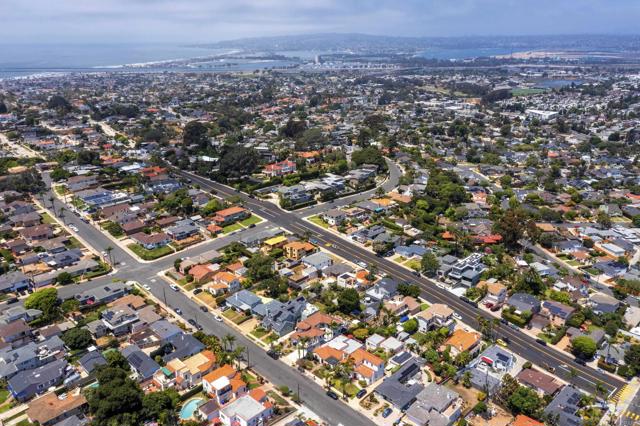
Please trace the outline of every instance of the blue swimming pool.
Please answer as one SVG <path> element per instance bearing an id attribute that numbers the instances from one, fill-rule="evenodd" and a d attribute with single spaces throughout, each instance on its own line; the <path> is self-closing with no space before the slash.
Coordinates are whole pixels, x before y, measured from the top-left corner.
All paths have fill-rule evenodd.
<path id="1" fill-rule="evenodd" d="M 195 398 L 190 400 L 185 404 L 183 406 L 181 410 L 179 415 L 181 420 L 187 420 L 191 418 L 196 410 L 203 400 L 200 398 Z"/>

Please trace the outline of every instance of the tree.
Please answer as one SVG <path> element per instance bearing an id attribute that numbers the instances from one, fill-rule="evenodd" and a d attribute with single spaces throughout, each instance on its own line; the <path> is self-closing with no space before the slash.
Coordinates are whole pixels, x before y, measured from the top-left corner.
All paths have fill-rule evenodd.
<path id="1" fill-rule="evenodd" d="M 437 258 L 434 253 L 430 252 L 426 252 L 423 256 L 421 260 L 421 266 L 422 272 L 426 275 L 431 277 L 435 275 L 438 270 L 440 266 Z"/>
<path id="2" fill-rule="evenodd" d="M 197 145 L 199 149 L 206 149 L 208 145 L 207 128 L 203 123 L 194 120 L 187 123 L 185 126 L 183 133 L 183 144 L 186 146 Z"/>
<path id="3" fill-rule="evenodd" d="M 398 291 L 401 295 L 406 296 L 410 296 L 415 298 L 419 297 L 420 293 L 420 289 L 418 285 L 417 284 L 405 283 L 400 283 L 398 286 Z"/>
<path id="4" fill-rule="evenodd" d="M 640 373 L 640 344 L 632 344 L 626 351 L 624 355 L 625 364 L 629 367 L 633 369 L 633 374 L 637 374 Z"/>
<path id="5" fill-rule="evenodd" d="M 370 146 L 357 151 L 352 154 L 352 162 L 357 166 L 364 164 L 374 164 L 380 167 L 385 168 L 385 162 L 381 152 L 375 146 Z"/>
<path id="6" fill-rule="evenodd" d="M 100 154 L 96 151 L 91 151 L 82 149 L 78 152 L 76 156 L 76 160 L 78 164 L 83 165 L 88 165 L 90 164 L 95 165 L 99 165 L 101 161 L 100 158 Z"/>
<path id="7" fill-rule="evenodd" d="M 610 228 L 612 226 L 612 222 L 610 216 L 603 211 L 598 211 L 596 218 L 597 223 L 603 228 L 606 229 Z"/>
<path id="8" fill-rule="evenodd" d="M 56 280 L 57 284 L 63 285 L 67 285 L 73 283 L 73 278 L 71 274 L 67 272 L 63 271 L 56 277 Z"/>
<path id="9" fill-rule="evenodd" d="M 86 395 L 90 411 L 93 417 L 92 424 L 97 426 L 129 425 L 142 424 L 143 393 L 137 383 L 130 378 L 125 370 L 109 366 L 98 368 L 97 377 L 99 386 L 88 391 Z"/>
<path id="10" fill-rule="evenodd" d="M 57 315 L 57 303 L 58 305 L 57 290 L 54 288 L 47 288 L 45 289 L 37 290 L 26 298 L 24 303 L 25 309 L 37 309 L 43 312 L 43 317 L 47 320 L 53 320 Z"/>
<path id="11" fill-rule="evenodd" d="M 590 337 L 586 336 L 578 336 L 571 340 L 571 349 L 573 354 L 578 357 L 584 359 L 592 359 L 597 351 L 597 346 L 595 342 Z"/>
<path id="12" fill-rule="evenodd" d="M 71 111 L 71 105 L 63 96 L 59 95 L 52 95 L 49 99 L 46 106 L 50 109 L 54 109 L 60 112 L 65 113 Z"/>
<path id="13" fill-rule="evenodd" d="M 305 122 L 301 120 L 293 119 L 295 118 L 290 118 L 285 125 L 280 131 L 282 135 L 289 138 L 296 139 L 304 133 L 307 128 L 307 126 Z"/>
<path id="14" fill-rule="evenodd" d="M 70 329 L 63 333 L 62 338 L 67 347 L 68 347 L 72 350 L 78 350 L 85 349 L 93 343 L 93 339 L 91 333 L 85 328 L 76 327 Z"/>
<path id="15" fill-rule="evenodd" d="M 254 172 L 258 165 L 259 157 L 256 151 L 252 148 L 248 148 L 240 146 L 229 146 L 224 149 L 219 162 L 219 172 L 222 177 L 227 178 L 239 178 Z"/>
<path id="16" fill-rule="evenodd" d="M 403 323 L 403 329 L 406 333 L 410 334 L 414 334 L 418 329 L 419 325 L 418 326 L 418 322 L 415 318 L 411 318 Z"/>
<path id="17" fill-rule="evenodd" d="M 274 259 L 267 255 L 264 255 L 260 253 L 255 253 L 246 263 L 246 267 L 248 268 L 247 275 L 252 281 L 257 282 L 274 276 Z"/>
<path id="18" fill-rule="evenodd" d="M 108 366 L 126 371 L 130 371 L 130 365 L 127 359 L 117 350 L 112 350 L 105 352 L 104 356 Z"/>
<path id="19" fill-rule="evenodd" d="M 177 420 L 176 410 L 180 401 L 180 396 L 175 389 L 167 389 L 167 390 L 152 392 L 144 395 L 142 402 L 143 409 L 142 414 L 145 419 L 153 421 L 157 421 L 162 425 L 172 425 L 176 424 Z"/>
<path id="20" fill-rule="evenodd" d="M 348 288 L 340 292 L 337 298 L 337 309 L 343 313 L 348 314 L 354 311 L 359 311 L 360 307 L 360 300 L 358 292 L 354 289 Z"/>
<path id="21" fill-rule="evenodd" d="M 65 314 L 78 310 L 80 306 L 80 302 L 74 298 L 70 299 L 68 299 L 63 302 L 60 306 L 62 312 Z"/>
<path id="22" fill-rule="evenodd" d="M 4 101 L 0 101 L 0 114 L 4 114 L 8 112 L 8 109 Z"/>
<path id="23" fill-rule="evenodd" d="M 524 386 L 520 386 L 509 398 L 508 403 L 509 408 L 516 414 L 523 414 L 535 418 L 539 416 L 542 405 L 542 400 L 534 390 Z"/>
<path id="24" fill-rule="evenodd" d="M 528 221 L 525 212 L 519 208 L 510 208 L 494 223 L 494 231 L 501 235 L 503 243 L 507 248 L 512 249 L 518 247 L 520 238 L 521 240 L 525 234 L 526 225 Z"/>

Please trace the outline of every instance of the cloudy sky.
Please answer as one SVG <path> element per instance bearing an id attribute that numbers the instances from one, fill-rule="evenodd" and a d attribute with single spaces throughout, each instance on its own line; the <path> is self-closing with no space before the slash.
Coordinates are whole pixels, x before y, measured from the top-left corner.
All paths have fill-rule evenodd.
<path id="1" fill-rule="evenodd" d="M 105 43 L 112 42 L 208 42 L 245 37 L 325 32 L 355 32 L 373 34 L 423 36 L 564 34 L 592 33 L 611 34 L 640 32 L 640 0 L 0 0 L 0 43 L 50 43 L 73 42 Z"/>

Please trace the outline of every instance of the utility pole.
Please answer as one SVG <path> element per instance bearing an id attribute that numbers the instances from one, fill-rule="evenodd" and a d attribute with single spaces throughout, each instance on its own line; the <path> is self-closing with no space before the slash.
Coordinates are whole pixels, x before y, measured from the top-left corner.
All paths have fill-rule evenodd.
<path id="1" fill-rule="evenodd" d="M 163 286 L 163 297 L 165 306 L 168 306 L 166 298 L 166 290 Z"/>

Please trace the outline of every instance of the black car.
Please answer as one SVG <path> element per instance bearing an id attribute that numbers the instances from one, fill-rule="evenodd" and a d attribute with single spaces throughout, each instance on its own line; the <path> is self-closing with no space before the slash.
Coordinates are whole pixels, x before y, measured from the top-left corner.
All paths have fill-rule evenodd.
<path id="1" fill-rule="evenodd" d="M 200 288 L 198 288 L 194 290 L 193 293 L 195 295 L 196 295 L 202 292 L 203 290 Z"/>
<path id="2" fill-rule="evenodd" d="M 280 357 L 280 353 L 277 351 L 273 350 L 269 350 L 268 352 L 267 350 L 267 355 L 273 359 L 277 359 L 276 360 Z"/>
<path id="3" fill-rule="evenodd" d="M 339 396 L 334 392 L 330 390 L 325 394 L 331 398 L 335 400 L 338 400 L 339 398 Z"/>
<path id="4" fill-rule="evenodd" d="M 539 338 L 535 340 L 537 341 L 536 342 L 544 346 L 547 346 L 547 342 L 544 340 Z"/>
<path id="5" fill-rule="evenodd" d="M 254 223 L 251 224 L 247 227 L 252 228 L 253 228 L 257 225 Z"/>
<path id="6" fill-rule="evenodd" d="M 208 308 L 204 306 L 200 306 L 200 309 L 201 311 L 206 313 L 207 311 L 208 313 Z"/>
<path id="7" fill-rule="evenodd" d="M 203 329 L 203 327 L 199 324 L 196 323 L 195 326 L 198 331 L 202 331 Z"/>
<path id="8" fill-rule="evenodd" d="M 580 358 L 575 358 L 575 362 L 580 365 L 585 366 L 586 366 L 586 361 L 584 359 Z"/>
<path id="9" fill-rule="evenodd" d="M 356 395 L 357 398 L 359 399 L 365 396 L 367 393 L 366 389 L 361 389 Z"/>
<path id="10" fill-rule="evenodd" d="M 197 324 L 195 320 L 191 318 L 192 319 L 188 319 L 188 323 L 195 327 Z"/>
<path id="11" fill-rule="evenodd" d="M 503 337 L 502 338 L 502 339 L 505 343 L 510 344 L 510 338 L 506 336 L 505 336 Z"/>

